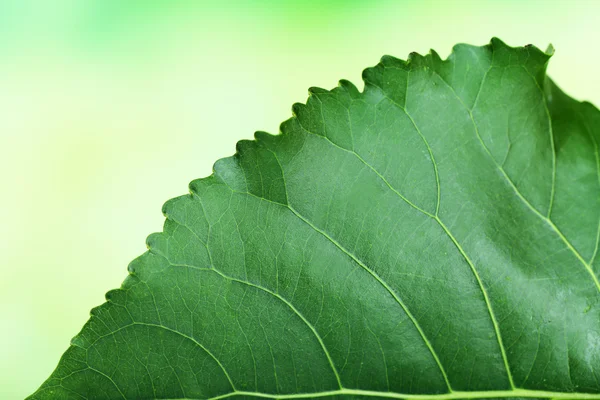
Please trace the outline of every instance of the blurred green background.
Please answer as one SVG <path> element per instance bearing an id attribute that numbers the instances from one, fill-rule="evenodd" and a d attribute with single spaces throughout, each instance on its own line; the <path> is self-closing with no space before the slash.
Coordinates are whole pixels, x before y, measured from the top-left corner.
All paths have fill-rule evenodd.
<path id="1" fill-rule="evenodd" d="M 0 0 L 0 164 L 2 221 L 0 231 L 0 399 L 19 399 L 34 391 L 51 372 L 70 341 L 88 318 L 90 308 L 104 302 L 104 292 L 121 284 L 128 262 L 145 251 L 144 237 L 162 228 L 161 204 L 169 198 L 186 193 L 189 180 L 209 175 L 214 161 L 234 153 L 236 140 L 251 138 L 255 130 L 277 132 L 279 123 L 291 116 L 290 105 L 306 99 L 308 86 L 333 87 L 344 77 L 361 87 L 361 69 L 375 64 L 384 53 L 404 58 L 412 51 L 424 53 L 434 47 L 444 58 L 457 41 L 484 45 L 495 35 L 514 46 L 532 43 L 544 49 L 551 41 L 557 49 L 549 68 L 550 75 L 572 96 L 600 104 L 600 1 L 417 1 L 304 1 L 242 0 L 223 2 L 177 0 Z"/>

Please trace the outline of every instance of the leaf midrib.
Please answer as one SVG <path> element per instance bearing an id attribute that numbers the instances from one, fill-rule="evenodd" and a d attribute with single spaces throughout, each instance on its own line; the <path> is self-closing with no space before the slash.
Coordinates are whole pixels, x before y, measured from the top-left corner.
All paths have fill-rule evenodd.
<path id="1" fill-rule="evenodd" d="M 574 393 L 544 391 L 520 389 L 496 391 L 474 391 L 470 392 L 462 391 L 453 391 L 448 393 L 438 394 L 414 394 L 391 392 L 383 392 L 343 388 L 339 390 L 292 394 L 273 394 L 257 392 L 236 391 L 206 399 L 196 398 L 189 398 L 167 399 L 165 400 L 220 400 L 235 396 L 249 396 L 261 398 L 286 400 L 316 398 L 338 396 L 355 396 L 380 397 L 394 399 L 419 400 L 447 400 L 470 399 L 509 398 L 515 397 L 579 400 L 595 400 L 600 399 L 600 394 L 572 392 Z"/>

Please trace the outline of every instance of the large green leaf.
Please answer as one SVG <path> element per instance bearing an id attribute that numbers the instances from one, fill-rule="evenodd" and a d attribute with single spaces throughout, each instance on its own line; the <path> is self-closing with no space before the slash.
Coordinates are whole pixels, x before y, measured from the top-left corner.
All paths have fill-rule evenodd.
<path id="1" fill-rule="evenodd" d="M 93 310 L 91 317 L 62 358 L 55 371 L 31 399 L 111 399 L 264 397 L 271 398 L 365 397 L 474 398 L 509 397 L 600 398 L 600 259 L 598 252 L 600 209 L 600 112 L 591 105 L 569 99 L 544 75 L 550 55 L 533 47 L 511 48 L 496 39 L 484 47 L 458 45 L 444 62 L 434 52 L 426 56 L 412 54 L 407 62 L 386 56 L 377 66 L 364 71 L 365 89 L 361 93 L 347 80 L 331 91 L 313 89 L 306 105 L 295 104 L 293 117 L 282 124 L 280 136 L 257 132 L 255 141 L 240 141 L 235 156 L 216 162 L 213 176 L 192 182 L 189 194 L 165 203 L 165 231 L 148 237 L 148 251 L 129 265 L 129 275 L 120 289 L 107 293 L 107 303 Z"/>

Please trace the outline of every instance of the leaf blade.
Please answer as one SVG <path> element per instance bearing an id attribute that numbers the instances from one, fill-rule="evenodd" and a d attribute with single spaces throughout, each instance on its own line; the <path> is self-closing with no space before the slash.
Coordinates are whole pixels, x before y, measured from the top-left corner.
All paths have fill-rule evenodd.
<path id="1" fill-rule="evenodd" d="M 283 123 L 280 136 L 257 132 L 255 141 L 240 141 L 235 156 L 215 163 L 213 176 L 190 183 L 190 194 L 165 203 L 165 230 L 148 238 L 149 251 L 132 263 L 122 289 L 107 293 L 107 303 L 96 309 L 51 377 L 31 398 L 81 397 L 130 398 L 220 398 L 234 395 L 282 398 L 337 396 L 377 396 L 399 398 L 440 398 L 545 397 L 600 398 L 600 323 L 597 248 L 600 235 L 600 160 L 598 153 L 600 114 L 595 107 L 569 99 L 544 75 L 550 55 L 531 47 L 511 48 L 495 38 L 487 47 L 458 45 L 446 61 L 433 52 L 426 56 L 412 55 L 407 62 L 389 57 L 364 72 L 365 89 L 362 93 L 345 80 L 333 91 L 312 88 L 306 105 L 295 104 L 293 118 Z"/>

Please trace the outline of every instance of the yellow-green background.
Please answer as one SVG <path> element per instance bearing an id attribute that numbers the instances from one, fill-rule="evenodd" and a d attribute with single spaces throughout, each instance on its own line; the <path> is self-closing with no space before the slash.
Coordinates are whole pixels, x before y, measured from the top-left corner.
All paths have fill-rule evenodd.
<path id="1" fill-rule="evenodd" d="M 237 140 L 251 137 L 255 130 L 277 131 L 279 123 L 289 117 L 292 103 L 306 100 L 308 86 L 334 87 L 341 77 L 360 85 L 361 70 L 376 63 L 381 55 L 390 54 L 403 58 L 411 51 L 426 53 L 432 46 L 445 57 L 456 42 L 484 44 L 494 35 L 513 45 L 533 44 L 544 48 L 551 41 L 557 49 L 548 71 L 570 95 L 600 104 L 600 0 L 563 1 L 367 1 L 306 1 L 246 0 L 209 2 L 185 0 L 0 0 L 0 325 L 0 399 L 19 399 L 31 392 L 50 374 L 71 339 L 87 319 L 90 308 L 103 302 L 106 290 L 118 287 L 125 276 L 128 262 L 145 251 L 144 237 L 162 227 L 160 208 L 164 200 L 186 193 L 189 180 L 208 175 L 215 160 L 232 154 Z"/>

